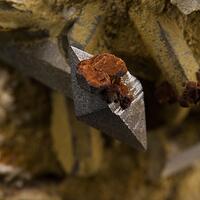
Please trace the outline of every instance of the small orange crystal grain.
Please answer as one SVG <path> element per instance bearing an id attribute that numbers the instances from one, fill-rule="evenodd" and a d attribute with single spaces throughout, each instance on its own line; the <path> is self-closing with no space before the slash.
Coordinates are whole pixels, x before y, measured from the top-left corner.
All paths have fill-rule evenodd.
<path id="1" fill-rule="evenodd" d="M 124 75 L 127 71 L 127 68 L 123 60 L 111 54 L 107 53 L 103 53 L 103 54 L 98 55 L 91 58 L 92 59 L 85 60 L 79 63 L 78 69 L 78 73 L 84 77 L 90 86 L 94 87 L 95 88 L 103 88 L 107 87 L 111 84 L 112 80 L 116 78 L 116 77 L 120 77 Z"/>
<path id="2" fill-rule="evenodd" d="M 132 100 L 133 99 L 131 95 L 129 95 L 129 91 L 128 87 L 121 82 L 121 77 L 127 72 L 127 68 L 125 62 L 121 59 L 111 54 L 107 53 L 103 53 L 103 54 L 98 55 L 91 58 L 87 60 L 81 61 L 78 66 L 78 74 L 84 77 L 84 78 L 91 87 L 98 89 L 103 92 L 102 93 L 103 97 L 108 103 L 115 102 L 119 102 L 122 109 L 126 109 L 130 104 Z"/>

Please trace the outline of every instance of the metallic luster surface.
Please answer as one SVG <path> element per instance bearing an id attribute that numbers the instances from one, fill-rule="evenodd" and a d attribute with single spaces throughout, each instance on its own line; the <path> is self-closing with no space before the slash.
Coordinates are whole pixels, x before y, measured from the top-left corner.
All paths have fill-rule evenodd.
<path id="1" fill-rule="evenodd" d="M 119 104 L 115 103 L 109 104 L 109 107 L 114 114 L 119 116 L 123 122 L 124 122 L 139 141 L 141 142 L 145 149 L 147 148 L 146 135 L 146 122 L 145 115 L 144 96 L 141 83 L 133 76 L 128 72 L 122 77 L 122 81 L 129 89 L 131 95 L 132 93 L 133 99 L 133 100 L 131 104 L 127 109 L 123 110 L 121 108 Z"/>
<path id="2" fill-rule="evenodd" d="M 100 95 L 91 93 L 83 89 L 78 81 L 76 76 L 77 68 L 78 63 L 83 60 L 89 59 L 92 55 L 85 52 L 75 47 L 71 46 L 69 50 L 71 70 L 73 98 L 74 99 L 75 111 L 78 118 L 108 134 L 138 149 L 143 149 L 143 150 L 147 148 L 146 129 L 145 110 L 143 96 L 142 87 L 139 81 L 133 76 L 128 72 L 122 77 L 123 83 L 128 86 L 132 94 L 134 99 L 130 106 L 123 111 L 118 103 L 112 103 L 108 105 L 105 101 L 103 101 Z"/>

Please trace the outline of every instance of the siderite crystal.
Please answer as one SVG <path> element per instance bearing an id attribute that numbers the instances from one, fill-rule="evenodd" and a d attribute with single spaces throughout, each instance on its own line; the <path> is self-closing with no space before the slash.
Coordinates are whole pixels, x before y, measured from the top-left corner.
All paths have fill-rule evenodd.
<path id="1" fill-rule="evenodd" d="M 122 109 L 126 109 L 130 104 L 132 100 L 132 96 L 130 94 L 129 96 L 129 91 L 128 87 L 121 82 L 121 77 L 127 72 L 127 68 L 125 62 L 121 59 L 111 54 L 107 53 L 103 53 L 86 60 L 84 60 L 79 63 L 78 70 L 78 74 L 84 77 L 84 78 L 90 86 L 98 90 L 102 91 L 103 97 L 108 103 L 115 102 L 119 102 Z"/>

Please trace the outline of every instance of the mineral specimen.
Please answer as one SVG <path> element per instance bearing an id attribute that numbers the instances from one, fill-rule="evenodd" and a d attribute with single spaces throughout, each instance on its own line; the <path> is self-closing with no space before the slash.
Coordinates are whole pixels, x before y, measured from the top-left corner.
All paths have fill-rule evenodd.
<path id="1" fill-rule="evenodd" d="M 121 77 L 127 72 L 127 68 L 123 60 L 111 54 L 107 53 L 103 53 L 103 54 L 98 55 L 86 60 L 80 62 L 78 68 L 78 74 L 83 77 L 86 80 L 90 87 L 94 88 L 102 93 L 103 97 L 108 103 L 115 102 L 119 102 L 122 109 L 126 109 L 130 104 L 132 100 L 132 96 L 130 94 L 129 96 L 129 91 L 128 87 L 121 82 Z"/>

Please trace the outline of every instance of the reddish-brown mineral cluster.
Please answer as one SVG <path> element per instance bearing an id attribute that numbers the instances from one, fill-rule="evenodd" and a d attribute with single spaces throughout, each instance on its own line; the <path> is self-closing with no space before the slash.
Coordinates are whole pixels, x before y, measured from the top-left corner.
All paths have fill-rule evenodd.
<path id="1" fill-rule="evenodd" d="M 188 107 L 193 104 L 199 104 L 200 100 L 200 69 L 197 73 L 196 71 L 196 77 L 197 81 L 189 81 L 182 86 L 184 86 L 184 90 L 182 95 L 178 97 L 177 97 L 175 92 L 172 87 L 168 82 L 163 82 L 156 90 L 155 94 L 160 104 L 161 103 L 166 103 L 166 102 L 170 103 L 174 103 L 177 101 L 179 102 L 181 106 L 186 107 Z"/>
<path id="2" fill-rule="evenodd" d="M 182 96 L 179 101 L 181 105 L 181 106 L 185 107 L 189 107 L 190 104 L 196 104 L 200 102 L 200 83 L 198 82 L 194 82 L 190 81 L 185 85 L 185 89 Z"/>
<path id="3" fill-rule="evenodd" d="M 196 77 L 197 81 L 190 81 L 185 84 L 185 88 L 183 94 L 180 98 L 179 101 L 181 106 L 185 107 L 189 107 L 190 104 L 198 104 L 200 101 L 200 69 L 197 73 L 196 71 Z"/>
<path id="4" fill-rule="evenodd" d="M 127 71 L 127 68 L 124 61 L 121 59 L 111 54 L 107 53 L 103 53 L 103 54 L 98 55 L 91 58 L 87 60 L 85 60 L 79 63 L 78 68 L 78 74 L 84 77 L 84 78 L 90 86 L 91 87 L 96 89 L 100 91 L 103 96 L 103 97 L 108 103 L 115 102 L 119 102 L 122 109 L 126 109 L 130 104 L 133 98 L 132 97 L 129 93 L 129 90 L 127 86 L 122 83 L 121 78 Z"/>

